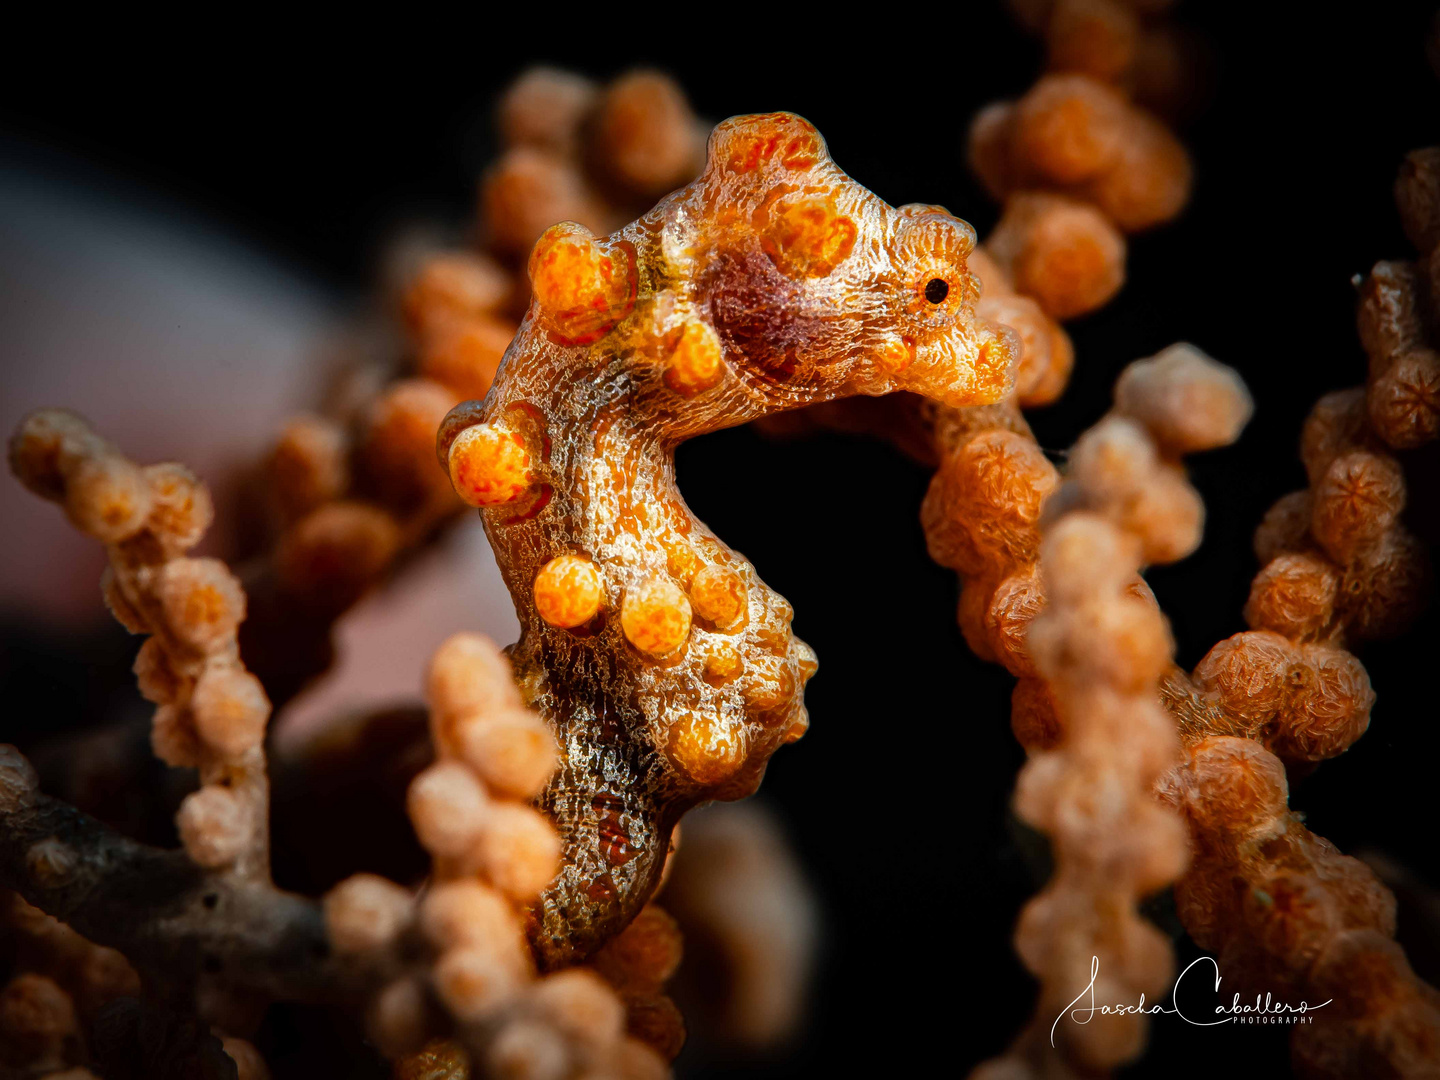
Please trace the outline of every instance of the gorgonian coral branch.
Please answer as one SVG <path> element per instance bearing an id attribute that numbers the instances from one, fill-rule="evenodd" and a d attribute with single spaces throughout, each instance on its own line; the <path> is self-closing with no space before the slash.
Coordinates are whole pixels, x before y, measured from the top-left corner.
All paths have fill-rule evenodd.
<path id="1" fill-rule="evenodd" d="M 1370 368 L 1366 385 L 1322 396 L 1304 423 L 1300 448 L 1310 487 L 1283 497 L 1267 513 L 1254 538 L 1260 564 L 1244 613 L 1251 629 L 1214 646 L 1187 680 L 1177 673 L 1166 689 L 1188 709 L 1181 733 L 1194 740 L 1212 734 L 1247 735 L 1288 761 L 1317 761 L 1341 753 L 1365 731 L 1374 697 L 1362 665 L 1349 649 L 1401 633 L 1426 604 L 1431 573 L 1424 548 L 1400 520 L 1408 497 L 1404 472 L 1396 452 L 1421 446 L 1440 430 L 1440 365 L 1426 313 L 1435 311 L 1429 291 L 1440 245 L 1440 151 L 1428 149 L 1409 154 L 1396 185 L 1406 232 L 1423 251 L 1419 260 L 1378 262 L 1361 284 L 1357 323 Z"/>
<path id="2" fill-rule="evenodd" d="M 0 883 L 93 941 L 120 950 L 155 991 L 183 1003 L 204 973 L 284 1000 L 342 1000 L 354 978 L 331 958 L 319 905 L 249 877 L 203 869 L 182 851 L 165 851 L 132 841 L 63 802 L 41 794 L 30 764 L 12 747 L 0 747 Z"/>
<path id="3" fill-rule="evenodd" d="M 1160 784 L 1160 795 L 1186 815 L 1194 862 L 1176 888 L 1177 908 L 1196 942 L 1219 953 L 1225 970 L 1243 985 L 1287 989 L 1340 1004 L 1321 1020 L 1318 1037 L 1294 1040 L 1297 1062 L 1317 1076 L 1406 1075 L 1434 1058 L 1440 1035 L 1433 991 L 1415 977 L 1394 941 L 1393 899 L 1368 869 L 1307 830 L 1290 810 L 1281 759 L 1307 763 L 1340 754 L 1365 731 L 1374 697 L 1364 668 L 1345 645 L 1399 632 L 1420 608 L 1427 574 L 1420 549 L 1398 520 L 1404 501 L 1404 474 L 1385 446 L 1414 446 L 1434 427 L 1433 352 L 1425 319 L 1428 253 L 1416 264 L 1380 264 L 1361 290 L 1360 327 L 1372 368 L 1368 387 L 1323 398 L 1307 422 L 1301 448 L 1313 487 L 1281 500 L 1256 532 L 1262 563 L 1244 613 L 1255 629 L 1218 644 L 1189 677 L 1172 667 L 1160 685 L 1160 698 L 1174 716 L 1188 755 Z M 1063 745 L 1067 731 L 1053 686 L 1042 680 L 1024 630 L 1044 604 L 1033 569 L 1037 508 L 1053 486 L 1052 474 L 1009 425 L 983 419 L 984 437 L 953 419 L 935 429 L 940 447 L 963 443 L 946 456 L 925 507 L 932 554 L 967 574 L 960 623 L 979 653 L 998 657 L 1018 676 L 1011 726 L 1032 754 Z M 1153 427 L 1158 444 L 1173 454 L 1205 446 L 1195 438 L 1220 414 L 1224 398 L 1155 366 L 1132 368 L 1117 386 L 1117 407 Z M 1194 547 L 1202 508 L 1193 494 L 1173 486 L 1168 497 L 1129 500 L 1125 515 L 1147 527 L 1173 558 Z M 1396 187 L 1408 235 L 1434 243 L 1440 214 L 1440 173 L 1432 150 L 1409 157 Z M 1073 468 L 1085 472 L 1114 455 L 1081 455 L 1078 446 Z M 996 563 L 1015 572 L 995 585 Z"/>
<path id="4" fill-rule="evenodd" d="M 1144 1044 L 1145 1018 L 1135 1014 L 1082 1024 L 1066 1023 L 1066 1007 L 1094 979 L 1096 999 L 1107 1003 L 1161 997 L 1171 974 L 1170 943 L 1136 910 L 1141 900 L 1176 879 L 1188 856 L 1181 819 L 1154 800 L 1152 786 L 1180 754 L 1173 722 L 1160 705 L 1156 689 L 1173 650 L 1167 626 L 1139 572 L 1144 565 L 1187 555 L 1199 541 L 1199 501 L 1178 464 L 1179 454 L 1233 442 L 1250 413 L 1250 400 L 1237 376 L 1188 346 L 1174 346 L 1157 357 L 1131 365 L 1120 379 L 1115 411 L 1082 436 L 1071 453 L 1066 482 L 1048 493 L 1038 562 L 988 588 L 988 602 L 974 634 L 1027 672 L 1044 705 L 1044 739 L 1021 772 L 1015 799 L 1017 814 L 1050 836 L 1056 870 L 1046 889 L 1026 906 L 1016 931 L 1016 950 L 1041 983 L 1036 1021 L 1004 1059 L 986 1065 L 977 1076 L 1015 1068 L 1022 1075 L 1041 1074 L 1062 1062 L 1079 1071 L 1107 1070 L 1137 1056 Z"/>
<path id="5" fill-rule="evenodd" d="M 1192 179 L 1188 153 L 1156 113 L 1172 111 L 1191 87 L 1192 59 L 1172 25 L 1123 0 L 1059 0 L 1026 7 L 1034 28 L 1046 36 L 1048 70 L 1019 100 L 995 102 L 976 114 L 969 132 L 970 166 L 993 197 L 1005 204 L 1001 219 L 980 248 L 974 267 L 985 286 L 978 313 L 1016 328 L 1023 345 L 1015 383 L 1018 403 L 1026 408 L 1053 403 L 1064 390 L 1074 363 L 1073 346 L 1057 320 L 1070 319 L 1104 306 L 1122 287 L 1126 271 L 1126 236 L 1174 219 L 1188 201 Z"/>
<path id="6" fill-rule="evenodd" d="M 24 419 L 10 442 L 11 470 L 31 491 L 62 504 L 74 525 L 105 543 L 110 562 L 101 586 L 112 614 L 129 632 L 148 635 L 137 656 L 135 670 L 142 695 L 157 705 L 151 739 L 156 754 L 170 765 L 198 768 L 202 787 L 185 799 L 176 822 L 187 852 L 198 865 L 261 881 L 269 881 L 268 780 L 262 743 L 271 708 L 264 688 L 241 661 L 236 636 L 246 613 L 246 593 L 220 560 L 185 556 L 207 531 L 213 513 L 207 488 L 178 463 L 138 467 L 93 432 L 81 418 L 61 410 L 41 410 Z"/>
<path id="7" fill-rule="evenodd" d="M 1189 759 L 1166 781 L 1165 795 L 1188 814 L 1196 860 L 1176 889 L 1177 910 L 1195 940 L 1219 953 L 1237 979 L 1267 988 L 1277 985 L 1336 1002 L 1292 1048 L 1298 1068 L 1313 1076 L 1425 1075 L 1440 1054 L 1440 1007 L 1435 990 L 1416 977 L 1394 940 L 1394 899 L 1368 869 L 1307 829 L 1289 807 L 1284 762 L 1313 762 L 1342 753 L 1367 729 L 1374 697 L 1365 668 L 1349 648 L 1403 631 L 1425 602 L 1430 571 L 1422 548 L 1399 520 L 1406 496 L 1405 472 L 1391 450 L 1411 449 L 1434 437 L 1440 422 L 1440 365 L 1436 355 L 1433 294 L 1440 240 L 1440 152 L 1433 148 L 1408 155 L 1395 185 L 1404 230 L 1423 254 L 1413 262 L 1379 262 L 1360 287 L 1359 335 L 1370 362 L 1366 386 L 1321 397 L 1306 422 L 1300 445 L 1311 487 L 1281 498 L 1258 528 L 1254 543 L 1261 562 L 1244 613 L 1253 629 L 1216 644 L 1188 678 L 1176 670 L 1166 682 L 1167 703 L 1177 707 Z"/>
<path id="8" fill-rule="evenodd" d="M 408 810 L 418 836 L 435 861 L 423 896 L 371 874 L 356 874 L 331 890 L 324 901 L 327 932 L 336 951 L 374 965 L 384 957 L 402 958 L 369 1003 L 371 1036 L 403 1076 L 453 1054 L 483 1063 L 493 1076 L 526 1075 L 531 1067 L 556 1077 L 590 1069 L 627 1077 L 660 1077 L 684 1041 L 684 1026 L 662 987 L 678 963 L 680 944 L 673 920 L 649 906 L 596 956 L 598 969 L 581 965 L 539 976 L 525 928 L 527 906 L 559 871 L 560 840 L 547 820 L 527 803 L 546 785 L 556 767 L 556 742 L 541 718 L 523 706 L 507 660 L 491 642 L 476 635 L 458 633 L 437 650 L 427 677 L 432 736 L 439 760 L 418 775 L 408 789 Z"/>
<path id="9" fill-rule="evenodd" d="M 240 659 L 237 636 L 247 608 L 245 592 L 223 562 L 184 554 L 200 540 L 212 520 L 209 492 L 191 472 L 174 463 L 142 467 L 128 460 L 71 413 L 48 409 L 26 417 L 10 442 L 10 467 L 31 490 L 62 505 L 75 525 L 106 544 L 110 562 L 101 586 L 111 612 L 130 632 L 147 634 L 134 669 L 141 693 L 157 705 L 150 738 L 157 756 L 171 765 L 197 768 L 201 787 L 184 798 L 175 821 L 184 851 L 165 852 L 131 841 L 57 800 L 40 795 L 28 762 L 12 747 L 4 748 L 0 882 L 93 942 L 118 949 L 134 965 L 152 998 L 163 999 L 184 1017 L 198 1011 L 224 1014 L 227 995 L 236 990 L 291 1000 L 341 1000 L 375 976 L 360 966 L 333 961 L 316 903 L 273 888 L 269 866 L 269 787 L 263 741 L 271 707 L 264 689 Z M 242 1058 L 254 1050 L 233 1039 L 229 1044 Z"/>

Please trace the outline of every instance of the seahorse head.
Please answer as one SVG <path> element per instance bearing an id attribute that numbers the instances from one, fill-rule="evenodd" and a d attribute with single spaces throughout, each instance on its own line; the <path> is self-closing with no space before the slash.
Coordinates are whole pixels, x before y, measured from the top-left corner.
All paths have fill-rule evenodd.
<path id="1" fill-rule="evenodd" d="M 975 244 L 974 229 L 936 206 L 891 207 L 836 167 L 815 127 L 796 115 L 783 113 L 731 118 L 712 133 L 706 170 L 690 198 L 710 220 L 690 243 L 701 300 L 727 354 L 750 377 L 809 399 L 910 389 L 954 406 L 994 403 L 1011 390 L 1018 345 L 1009 330 L 974 316 L 980 285 L 966 264 Z"/>
<path id="2" fill-rule="evenodd" d="M 552 346 L 584 352 L 592 360 L 619 357 L 639 389 L 631 405 L 651 401 L 693 435 L 686 412 L 718 424 L 742 422 L 756 415 L 848 395 L 911 390 L 953 406 L 990 404 L 1010 393 L 1018 344 L 1011 330 L 975 317 L 979 283 L 966 264 L 976 242 L 972 227 L 937 206 L 891 207 L 838 169 L 813 125 L 792 113 L 736 117 L 719 124 L 710 138 L 706 171 L 634 224 L 608 237 L 596 237 L 572 222 L 555 226 L 538 241 L 529 265 L 534 294 L 532 317 Z"/>

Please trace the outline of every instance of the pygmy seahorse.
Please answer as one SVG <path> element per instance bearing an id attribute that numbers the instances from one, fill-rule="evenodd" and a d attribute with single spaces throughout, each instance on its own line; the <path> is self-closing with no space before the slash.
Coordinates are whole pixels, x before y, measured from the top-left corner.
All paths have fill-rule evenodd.
<path id="1" fill-rule="evenodd" d="M 510 655 L 521 692 L 554 729 L 561 765 L 540 801 L 564 841 L 563 869 L 531 911 L 531 939 L 542 966 L 555 967 L 584 957 L 625 926 L 654 891 L 677 819 L 700 801 L 741 798 L 757 788 L 771 753 L 807 730 L 802 685 L 817 670 L 814 652 L 791 633 L 792 607 L 691 513 L 675 485 L 674 450 L 685 439 L 788 409 L 849 395 L 910 390 L 955 407 L 994 403 L 1010 393 L 1018 342 L 1011 330 L 974 317 L 980 282 L 966 267 L 976 236 L 970 225 L 931 205 L 889 206 L 836 167 L 815 127 L 796 115 L 782 113 L 731 118 L 714 129 L 703 174 L 635 222 L 604 238 L 568 221 L 547 230 L 528 261 L 533 301 L 484 401 L 458 405 L 440 427 L 437 451 L 461 497 L 478 507 L 523 627 Z"/>

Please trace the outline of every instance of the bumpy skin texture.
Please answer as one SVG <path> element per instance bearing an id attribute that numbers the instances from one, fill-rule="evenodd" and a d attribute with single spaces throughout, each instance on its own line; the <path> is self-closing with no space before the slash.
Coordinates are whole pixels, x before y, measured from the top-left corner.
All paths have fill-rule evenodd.
<path id="1" fill-rule="evenodd" d="M 688 438 L 781 411 L 849 395 L 911 390 L 956 407 L 994 403 L 1010 393 L 1018 345 L 1012 331 L 974 318 L 979 283 L 966 266 L 976 238 L 970 226 L 933 206 L 890 207 L 840 172 L 811 124 L 789 113 L 728 119 L 711 136 L 705 173 L 636 222 L 604 239 L 566 222 L 542 235 L 529 262 L 534 300 L 485 400 L 456 407 L 439 431 L 438 452 L 464 498 L 483 507 L 484 522 L 523 626 L 511 658 L 525 698 L 557 732 L 562 765 L 540 801 L 565 839 L 564 869 L 535 908 L 532 942 L 546 967 L 591 953 L 638 913 L 657 880 L 670 830 L 683 812 L 702 800 L 739 798 L 755 790 L 771 752 L 807 729 L 801 686 L 817 667 L 812 651 L 789 632 L 793 609 L 688 510 L 675 485 L 673 451 Z M 550 624 L 535 607 L 535 579 L 552 559 L 579 555 L 594 565 L 602 595 L 596 615 L 570 629 Z M 548 574 L 541 591 L 546 611 L 576 609 L 556 602 L 555 580 L 588 590 L 585 574 Z"/>

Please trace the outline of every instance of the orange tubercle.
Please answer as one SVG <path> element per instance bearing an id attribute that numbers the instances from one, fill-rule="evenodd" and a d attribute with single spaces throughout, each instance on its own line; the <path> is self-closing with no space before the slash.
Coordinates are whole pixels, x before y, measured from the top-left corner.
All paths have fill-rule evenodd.
<path id="1" fill-rule="evenodd" d="M 764 653 L 751 658 L 741 689 L 742 695 L 750 709 L 758 713 L 778 708 L 788 703 L 794 698 L 797 688 L 792 674 L 783 657 Z"/>
<path id="2" fill-rule="evenodd" d="M 480 507 L 504 504 L 516 500 L 531 484 L 530 456 L 520 435 L 498 424 L 480 424 L 464 429 L 455 439 L 450 448 L 448 459 L 450 478 L 457 493 L 469 505 Z"/>
<path id="3" fill-rule="evenodd" d="M 704 661 L 704 674 L 706 679 L 713 684 L 723 684 L 737 678 L 744 670 L 744 661 L 737 647 L 721 640 L 711 645 Z"/>
<path id="4" fill-rule="evenodd" d="M 636 270 L 633 255 L 627 246 L 606 244 L 584 227 L 569 221 L 549 227 L 536 243 L 528 265 L 534 296 L 551 331 L 566 345 L 588 344 L 604 336 L 633 309 L 636 293 Z"/>
<path id="5" fill-rule="evenodd" d="M 825 197 L 810 197 L 780 203 L 762 241 L 766 253 L 781 271 L 792 277 L 825 277 L 850 255 L 858 234 L 856 224 L 849 218 L 839 214 L 833 200 Z"/>
<path id="6" fill-rule="evenodd" d="M 535 578 L 533 596 L 538 614 L 549 625 L 563 629 L 575 628 L 591 620 L 601 608 L 604 598 L 603 587 L 599 571 L 591 560 L 580 555 L 566 554 L 550 559 Z"/>
<path id="7" fill-rule="evenodd" d="M 758 170 L 774 161 L 789 171 L 807 170 L 825 156 L 824 144 L 817 130 L 806 120 L 791 113 L 775 113 L 747 117 L 722 124 L 717 130 L 717 139 L 723 139 L 725 165 L 729 171 L 740 173 Z"/>
<path id="8" fill-rule="evenodd" d="M 992 334 L 987 335 L 979 344 L 975 364 L 976 381 L 984 388 L 981 403 L 989 403 L 1000 399 L 1013 385 L 1013 366 L 1019 355 L 1019 337 L 1007 327 L 995 326 Z"/>
<path id="9" fill-rule="evenodd" d="M 886 371 L 892 374 L 897 374 L 905 369 L 910 363 L 914 355 L 914 343 L 907 338 L 891 337 L 883 344 L 878 351 L 879 358 Z"/>
<path id="10" fill-rule="evenodd" d="M 621 609 L 621 625 L 626 638 L 640 651 L 656 657 L 672 653 L 686 641 L 691 625 L 691 606 L 684 593 L 668 578 L 654 577 L 626 590 Z"/>
<path id="11" fill-rule="evenodd" d="M 682 395 L 691 396 L 712 387 L 719 381 L 724 366 L 720 342 L 714 330 L 705 321 L 693 320 L 685 324 L 667 365 L 665 380 L 669 387 Z"/>
<path id="12" fill-rule="evenodd" d="M 683 713 L 671 729 L 668 750 L 670 759 L 694 780 L 702 784 L 714 784 L 728 777 L 744 762 L 742 733 L 739 726 L 716 714 L 695 711 Z"/>
<path id="13" fill-rule="evenodd" d="M 739 576 L 724 566 L 713 564 L 703 568 L 696 573 L 691 583 L 690 598 L 695 613 L 721 629 L 729 629 L 738 624 L 745 614 L 747 599 L 747 589 Z"/>

